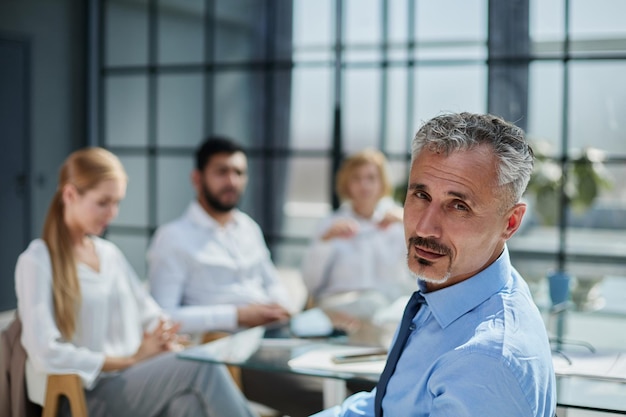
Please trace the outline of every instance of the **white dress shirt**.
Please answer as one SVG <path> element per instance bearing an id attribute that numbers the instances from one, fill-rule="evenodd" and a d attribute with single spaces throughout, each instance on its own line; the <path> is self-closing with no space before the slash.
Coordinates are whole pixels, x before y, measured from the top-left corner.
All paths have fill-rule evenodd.
<path id="1" fill-rule="evenodd" d="M 394 223 L 383 229 L 378 224 L 389 209 L 398 206 L 389 198 L 383 198 L 378 204 L 372 217 L 367 219 L 356 214 L 349 203 L 344 203 L 338 210 L 322 221 L 317 233 L 304 257 L 302 266 L 303 278 L 306 286 L 317 302 L 323 304 L 324 300 L 334 295 L 354 291 L 372 291 L 384 296 L 387 304 L 402 296 L 409 295 L 414 291 L 415 281 L 409 274 L 406 259 L 406 247 L 402 222 Z M 352 219 L 358 223 L 359 229 L 356 235 L 350 238 L 334 238 L 323 242 L 321 236 L 339 219 Z"/>
<path id="2" fill-rule="evenodd" d="M 133 355 L 141 344 L 143 333 L 163 312 L 144 288 L 130 265 L 119 249 L 113 243 L 96 237 L 92 237 L 100 266 L 100 271 L 96 271 L 84 264 L 78 263 L 77 270 L 82 297 L 75 334 L 71 342 L 65 341 L 57 327 L 54 317 L 51 264 L 46 244 L 40 239 L 34 240 L 18 258 L 15 275 L 19 314 L 23 323 L 23 329 L 21 341 L 28 355 L 26 367 L 27 390 L 30 400 L 42 405 L 45 397 L 46 374 L 77 373 L 87 389 L 93 388 L 98 380 L 106 356 L 121 357 Z"/>
<path id="3" fill-rule="evenodd" d="M 247 215 L 235 209 L 233 220 L 222 226 L 209 215 L 197 201 L 193 201 L 182 217 L 159 228 L 155 234 L 148 252 L 148 270 L 151 292 L 156 301 L 177 321 L 182 324 L 181 331 L 196 333 L 214 330 L 237 330 L 237 307 L 255 303 L 278 303 L 291 310 L 288 293 L 280 281 L 258 224 Z"/>

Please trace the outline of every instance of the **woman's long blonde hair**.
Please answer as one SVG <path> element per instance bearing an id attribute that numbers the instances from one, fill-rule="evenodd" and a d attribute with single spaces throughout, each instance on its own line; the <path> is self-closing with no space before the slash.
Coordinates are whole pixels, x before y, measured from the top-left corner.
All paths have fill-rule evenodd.
<path id="1" fill-rule="evenodd" d="M 81 303 L 81 296 L 75 258 L 70 233 L 64 218 L 65 209 L 63 199 L 63 189 L 68 184 L 72 185 L 82 194 L 96 187 L 103 181 L 111 179 L 121 179 L 126 180 L 127 176 L 121 163 L 117 157 L 103 148 L 91 147 L 73 152 L 64 162 L 60 170 L 57 189 L 49 207 L 43 229 L 42 239 L 46 243 L 50 256 L 52 268 L 52 291 L 55 319 L 57 326 L 65 340 L 71 340 L 76 330 L 77 313 Z"/>

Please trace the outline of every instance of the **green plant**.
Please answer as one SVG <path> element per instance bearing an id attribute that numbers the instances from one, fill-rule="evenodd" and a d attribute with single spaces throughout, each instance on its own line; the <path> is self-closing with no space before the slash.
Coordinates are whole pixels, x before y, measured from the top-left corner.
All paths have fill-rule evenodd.
<path id="1" fill-rule="evenodd" d="M 565 196 L 574 211 L 581 213 L 587 210 L 593 203 L 603 189 L 608 189 L 612 186 L 612 182 L 604 164 L 604 153 L 599 149 L 587 147 L 574 156 L 567 165 L 567 182 L 564 187 Z M 543 224 L 554 225 L 558 219 L 558 208 L 561 186 L 563 179 L 563 173 L 560 161 L 548 157 L 549 151 L 548 145 L 544 142 L 538 142 L 533 145 L 536 159 L 534 170 L 527 189 L 528 194 L 534 196 L 534 204 L 535 210 L 539 215 Z"/>

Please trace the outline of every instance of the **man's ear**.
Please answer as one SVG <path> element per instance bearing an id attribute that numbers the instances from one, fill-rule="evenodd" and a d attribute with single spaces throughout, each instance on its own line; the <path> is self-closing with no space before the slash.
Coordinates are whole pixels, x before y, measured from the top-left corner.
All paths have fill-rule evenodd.
<path id="1" fill-rule="evenodd" d="M 202 173 L 196 169 L 193 169 L 190 176 L 193 188 L 197 191 L 198 193 L 201 188 L 202 178 L 201 180 L 202 174 Z"/>
<path id="2" fill-rule="evenodd" d="M 506 219 L 506 227 L 503 233 L 503 236 L 505 240 L 509 239 L 516 233 L 520 226 L 523 218 L 526 211 L 527 205 L 524 203 L 517 203 L 508 211 Z"/>

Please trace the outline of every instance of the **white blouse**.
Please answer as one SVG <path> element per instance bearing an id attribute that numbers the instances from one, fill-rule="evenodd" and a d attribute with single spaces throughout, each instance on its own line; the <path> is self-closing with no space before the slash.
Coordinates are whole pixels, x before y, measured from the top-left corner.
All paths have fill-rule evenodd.
<path id="1" fill-rule="evenodd" d="M 410 276 L 406 261 L 406 247 L 402 222 L 393 223 L 386 228 L 379 228 L 378 223 L 388 210 L 396 205 L 390 198 L 384 198 L 379 203 L 372 218 L 366 219 L 356 214 L 349 203 L 345 203 L 334 213 L 322 221 L 317 234 L 304 257 L 302 268 L 304 281 L 310 293 L 318 303 L 333 295 L 353 291 L 374 291 L 384 296 L 388 303 L 415 290 L 415 280 Z M 322 241 L 321 236 L 330 228 L 333 223 L 342 218 L 348 218 L 359 222 L 359 232 L 350 239 L 338 238 Z"/>
<path id="2" fill-rule="evenodd" d="M 31 401 L 42 404 L 45 397 L 46 374 L 78 373 L 87 389 L 93 388 L 98 380 L 106 356 L 120 357 L 133 355 L 140 346 L 144 330 L 148 329 L 163 312 L 143 287 L 136 274 L 122 253 L 113 243 L 97 237 L 92 237 L 100 265 L 99 272 L 80 262 L 77 266 L 82 298 L 75 335 L 71 341 L 65 341 L 55 323 L 52 293 L 52 281 L 51 264 L 46 244 L 40 239 L 34 240 L 18 258 L 15 275 L 19 314 L 23 323 L 22 343 L 27 353 L 26 375 L 28 395 Z"/>

